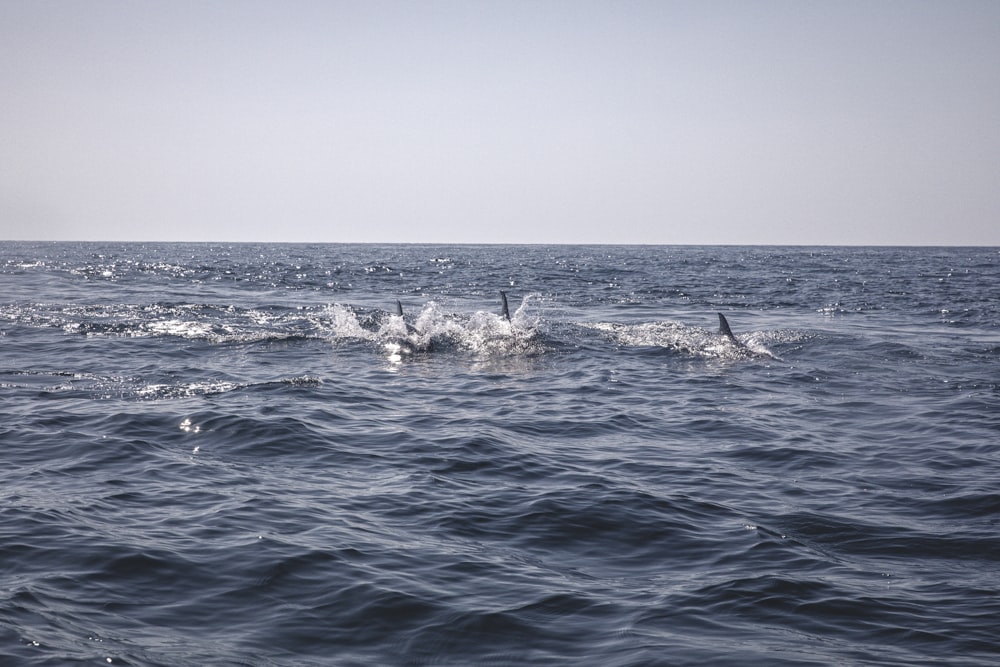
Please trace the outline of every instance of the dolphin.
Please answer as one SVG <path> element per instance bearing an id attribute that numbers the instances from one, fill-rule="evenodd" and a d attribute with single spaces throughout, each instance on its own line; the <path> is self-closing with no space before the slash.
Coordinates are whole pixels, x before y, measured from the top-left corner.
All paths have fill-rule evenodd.
<path id="1" fill-rule="evenodd" d="M 753 343 L 750 345 L 746 342 L 740 340 L 734 335 L 726 318 L 722 313 L 718 313 L 720 326 L 719 330 L 719 334 L 725 337 L 733 347 L 733 351 L 741 358 L 768 358 L 780 361 L 781 359 L 758 343 Z"/>
<path id="2" fill-rule="evenodd" d="M 396 340 L 390 341 L 390 344 L 398 346 L 399 350 L 409 354 L 416 352 L 428 352 L 433 351 L 433 344 L 431 340 L 421 341 L 422 334 L 415 326 L 403 320 L 407 335 Z M 400 301 L 396 299 L 396 315 L 402 319 L 403 317 L 403 309 Z"/>
<path id="3" fill-rule="evenodd" d="M 511 321 L 511 317 L 508 304 L 507 296 L 506 291 L 500 290 L 500 294 L 502 302 L 502 309 L 501 314 L 508 322 Z"/>
<path id="4" fill-rule="evenodd" d="M 719 334 L 726 336 L 736 347 L 745 347 L 745 345 L 735 337 L 726 318 L 722 313 L 718 313 L 719 321 Z"/>
<path id="5" fill-rule="evenodd" d="M 408 322 L 404 320 L 404 324 L 408 333 L 411 334 L 418 333 L 416 327 Z M 400 301 L 397 298 L 396 305 L 396 315 L 401 318 L 405 317 L 404 316 L 403 309 Z"/>

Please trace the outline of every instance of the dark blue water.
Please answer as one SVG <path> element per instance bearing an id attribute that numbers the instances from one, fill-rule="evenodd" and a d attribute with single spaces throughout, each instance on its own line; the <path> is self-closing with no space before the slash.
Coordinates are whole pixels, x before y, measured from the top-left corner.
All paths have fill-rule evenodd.
<path id="1" fill-rule="evenodd" d="M 808 248 L 99 244 L 0 244 L 0 665 L 557 665 L 994 665 L 1000 661 L 1000 255 L 996 248 Z M 727 315 L 736 340 L 720 335 L 717 312 Z M 500 315 L 500 288 L 510 296 L 511 321 Z"/>

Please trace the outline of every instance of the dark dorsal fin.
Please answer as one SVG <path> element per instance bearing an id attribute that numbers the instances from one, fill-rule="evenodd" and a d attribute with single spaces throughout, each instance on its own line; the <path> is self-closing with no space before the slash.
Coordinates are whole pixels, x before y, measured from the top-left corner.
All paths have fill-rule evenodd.
<path id="1" fill-rule="evenodd" d="M 412 324 L 404 320 L 404 324 L 408 335 L 418 334 L 420 333 L 416 327 Z M 401 318 L 403 318 L 403 309 L 400 301 L 398 299 L 396 302 L 396 315 Z"/>
<path id="2" fill-rule="evenodd" d="M 511 319 L 506 292 L 501 289 L 500 294 L 502 302 L 502 316 L 508 321 L 512 320 Z"/>
<path id="3" fill-rule="evenodd" d="M 733 343 L 740 344 L 733 333 L 727 320 L 723 314 L 718 313 L 720 328 L 719 333 L 729 338 Z"/>

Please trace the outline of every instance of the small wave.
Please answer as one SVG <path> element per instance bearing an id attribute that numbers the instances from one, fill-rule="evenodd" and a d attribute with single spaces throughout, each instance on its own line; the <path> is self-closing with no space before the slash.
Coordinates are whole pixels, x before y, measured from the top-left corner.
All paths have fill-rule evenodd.
<path id="1" fill-rule="evenodd" d="M 315 387 L 324 384 L 321 378 L 305 375 L 303 376 L 260 382 L 240 382 L 220 380 L 185 382 L 173 384 L 167 383 L 149 384 L 135 390 L 134 397 L 142 400 L 181 398 L 195 396 L 203 396 L 227 393 L 240 390 L 290 387 Z"/>
<path id="2" fill-rule="evenodd" d="M 171 384 L 151 384 L 135 390 L 135 397 L 142 400 L 176 398 L 203 395 L 208 395 L 224 393 L 249 386 L 241 383 L 226 381 L 200 381 L 191 383 Z"/>
<path id="3" fill-rule="evenodd" d="M 177 303 L 87 305 L 31 303 L 0 305 L 0 318 L 31 327 L 52 327 L 61 329 L 67 333 L 91 336 L 124 337 L 170 337 L 221 344 L 269 342 L 300 339 L 323 338 L 331 317 L 336 328 L 336 313 L 326 309 L 292 308 L 281 306 L 267 306 L 244 308 L 228 305 Z"/>
<path id="4" fill-rule="evenodd" d="M 357 313 L 348 307 L 340 304 L 334 304 L 326 308 L 322 313 L 325 317 L 327 330 L 334 339 L 354 339 L 369 340 L 373 339 L 373 333 L 362 325 Z"/>
<path id="5" fill-rule="evenodd" d="M 0 372 L 0 388 L 16 390 L 31 390 L 46 394 L 77 394 L 95 400 L 130 399 L 142 401 L 213 395 L 248 389 L 268 390 L 289 387 L 317 387 L 323 384 L 323 379 L 312 375 L 304 375 L 257 382 L 240 382 L 232 380 L 203 380 L 171 382 L 150 382 L 138 376 L 120 376 L 54 371 L 8 370 Z"/>

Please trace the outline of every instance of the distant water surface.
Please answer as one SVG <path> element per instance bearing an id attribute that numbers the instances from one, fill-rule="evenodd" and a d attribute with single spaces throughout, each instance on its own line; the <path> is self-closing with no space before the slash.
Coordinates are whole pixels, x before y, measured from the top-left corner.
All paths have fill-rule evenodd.
<path id="1" fill-rule="evenodd" d="M 1000 664 L 1000 248 L 864 248 L 3 243 L 0 259 L 0 663 L 15 665 L 941 665 Z M 732 325 L 734 340 L 719 333 L 719 312 Z M 500 290 L 508 294 L 511 319 L 502 316 Z"/>

